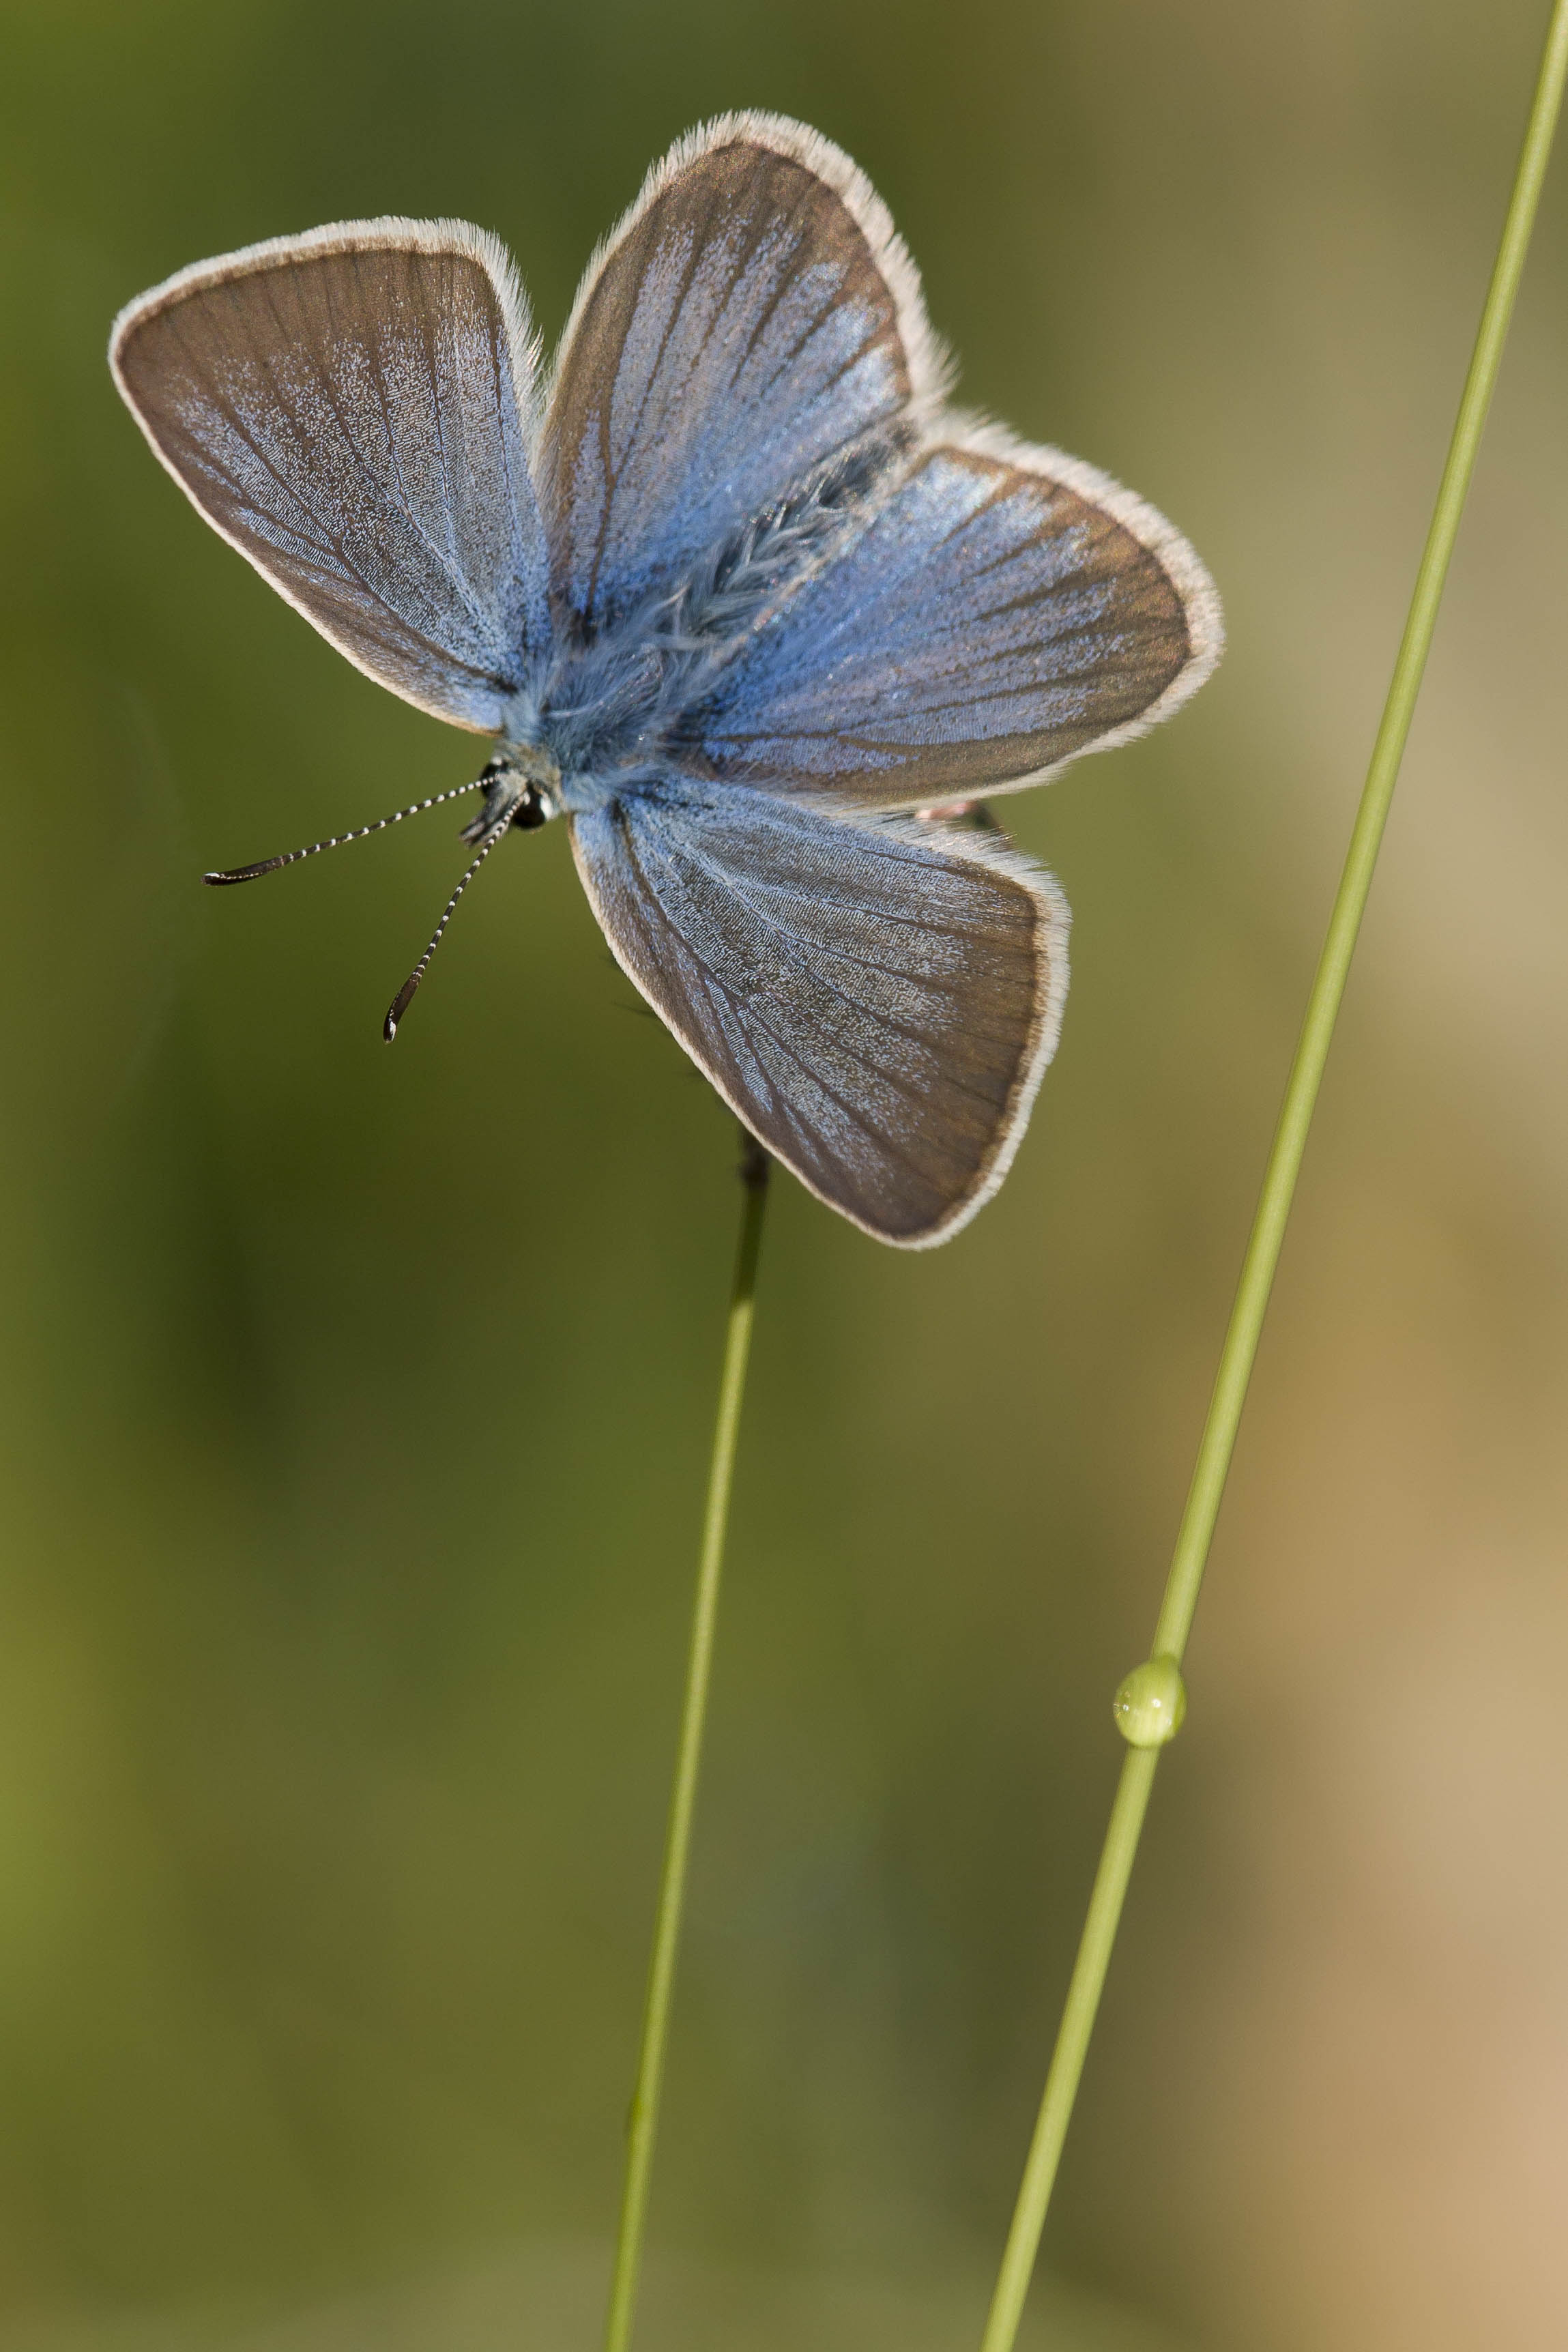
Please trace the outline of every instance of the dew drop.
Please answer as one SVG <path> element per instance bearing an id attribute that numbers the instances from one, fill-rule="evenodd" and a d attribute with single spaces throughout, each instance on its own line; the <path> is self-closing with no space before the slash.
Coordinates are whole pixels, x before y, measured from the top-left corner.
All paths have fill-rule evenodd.
<path id="1" fill-rule="evenodd" d="M 1173 1657 L 1161 1655 L 1146 1661 L 1129 1673 L 1117 1689 L 1112 1709 L 1118 1728 L 1131 1746 L 1142 1748 L 1158 1747 L 1170 1741 L 1180 1728 L 1186 1712 L 1186 1692 L 1180 1668 Z"/>

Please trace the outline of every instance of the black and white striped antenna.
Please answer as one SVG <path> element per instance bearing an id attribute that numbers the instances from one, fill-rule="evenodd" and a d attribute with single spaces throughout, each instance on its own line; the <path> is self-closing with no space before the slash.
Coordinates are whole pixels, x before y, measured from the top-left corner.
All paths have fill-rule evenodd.
<path id="1" fill-rule="evenodd" d="M 390 1006 L 384 1021 L 383 1034 L 388 1045 L 395 1040 L 399 1024 L 421 982 L 462 895 L 513 819 L 510 807 L 482 838 L 476 855 L 452 893 L 425 951 Z"/>
<path id="2" fill-rule="evenodd" d="M 411 817 L 471 792 L 488 790 L 489 778 L 485 778 L 437 793 L 360 828 L 238 868 L 206 872 L 202 877 L 205 884 L 216 887 L 241 883 L 283 868 L 331 848 L 358 841 Z"/>

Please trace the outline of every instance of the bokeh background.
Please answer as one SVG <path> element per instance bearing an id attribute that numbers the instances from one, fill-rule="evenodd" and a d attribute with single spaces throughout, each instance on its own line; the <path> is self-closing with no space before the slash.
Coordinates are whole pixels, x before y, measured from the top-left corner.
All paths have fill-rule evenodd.
<path id="1" fill-rule="evenodd" d="M 374 689 L 310 631 L 192 513 L 113 398 L 102 356 L 109 320 L 129 295 L 195 257 L 324 220 L 385 211 L 468 215 L 514 248 L 547 331 L 649 160 L 708 112 L 759 103 L 804 116 L 872 174 L 921 264 L 964 394 L 1133 483 L 1188 530 L 1226 601 L 1231 650 L 1200 701 L 1160 735 L 1011 804 L 1016 834 L 1062 877 L 1075 911 L 1073 992 L 1058 1064 L 1015 1173 L 973 1228 L 929 1257 L 884 1253 L 782 1181 L 768 1235 L 641 2344 L 648 2352 L 939 2352 L 978 2333 L 1118 1762 L 1107 1702 L 1144 1650 L 1259 1172 L 1503 210 L 1545 9 L 1536 0 L 28 0 L 7 8 L 0 64 L 5 1150 L 0 1194 L 0 2310 L 18 2352 L 574 2352 L 597 2341 L 736 1208 L 731 1122 L 612 966 L 570 867 L 564 828 L 516 839 L 477 889 L 394 1055 L 377 1024 L 459 866 L 445 814 L 249 892 L 204 894 L 196 874 L 329 831 L 471 772 L 470 743 Z M 1189 1727 L 1163 1775 L 1030 2315 L 1030 2344 L 1083 2352 L 1520 2352 L 1568 2339 L 1568 183 L 1554 171 L 1352 990 L 1191 1655 Z"/>

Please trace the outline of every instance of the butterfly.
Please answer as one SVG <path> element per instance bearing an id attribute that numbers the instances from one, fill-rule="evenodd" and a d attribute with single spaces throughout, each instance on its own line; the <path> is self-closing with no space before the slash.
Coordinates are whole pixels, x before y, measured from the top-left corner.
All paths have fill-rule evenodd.
<path id="1" fill-rule="evenodd" d="M 1002 1182 L 1057 1041 L 1067 980 L 1068 908 L 1055 881 L 992 827 L 955 822 L 982 797 L 1046 779 L 1079 753 L 1124 742 L 1174 710 L 1210 673 L 1223 644 L 1217 595 L 1190 545 L 1152 509 L 1090 467 L 954 410 L 914 267 L 881 201 L 846 154 L 798 122 L 745 112 L 719 118 L 679 142 L 591 262 L 548 374 L 510 259 L 493 236 L 460 222 L 377 218 L 263 243 L 184 270 L 128 305 L 112 328 L 112 375 L 156 454 L 210 523 L 359 668 L 418 708 L 494 740 L 463 837 L 476 853 L 384 1027 L 391 1038 L 468 881 L 505 833 L 566 818 L 579 874 L 616 961 L 755 1138 L 822 1199 L 880 1241 L 922 1248 L 952 1236 Z M 414 810 L 207 881 L 244 880 L 400 821 Z"/>

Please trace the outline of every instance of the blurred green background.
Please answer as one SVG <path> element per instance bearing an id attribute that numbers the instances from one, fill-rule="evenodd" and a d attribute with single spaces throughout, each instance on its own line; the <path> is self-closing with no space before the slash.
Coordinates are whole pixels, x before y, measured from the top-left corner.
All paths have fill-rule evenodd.
<path id="1" fill-rule="evenodd" d="M 459 867 L 446 814 L 268 885 L 213 898 L 205 866 L 243 861 L 377 815 L 473 772 L 470 743 L 375 689 L 316 637 L 195 516 L 111 393 L 108 324 L 131 294 L 195 257 L 326 220 L 385 211 L 460 214 L 510 244 L 552 335 L 597 237 L 649 162 L 712 110 L 766 105 L 846 145 L 890 202 L 963 364 L 963 394 L 1028 435 L 1074 449 L 1168 510 L 1205 555 L 1226 597 L 1231 650 L 1200 699 L 1153 740 L 1085 764 L 1007 813 L 1076 914 L 1073 992 L 1054 1071 L 1015 1173 L 954 1245 L 912 1259 L 878 1249 L 783 1180 L 768 1235 L 641 2340 L 649 2352 L 936 2352 L 976 2338 L 1118 1761 L 1110 1694 L 1143 1652 L 1250 1207 L 1504 205 L 1545 10 L 1342 0 L 68 0 L 7 8 L 0 54 L 0 677 L 6 1009 L 0 1258 L 0 2307 L 22 2352 L 574 2352 L 597 2341 L 736 1208 L 733 1129 L 611 963 L 571 870 L 564 828 L 515 839 L 467 908 L 395 1055 L 377 1024 Z M 1316 1139 L 1191 1662 L 1190 1725 L 1163 1780 L 1048 2241 L 1030 2343 L 1252 2352 L 1559 2346 L 1567 2336 L 1568 329 L 1563 172 L 1555 170 Z"/>

